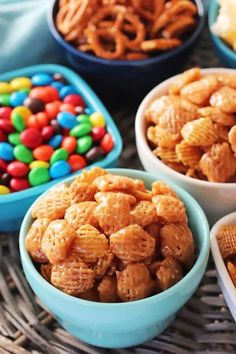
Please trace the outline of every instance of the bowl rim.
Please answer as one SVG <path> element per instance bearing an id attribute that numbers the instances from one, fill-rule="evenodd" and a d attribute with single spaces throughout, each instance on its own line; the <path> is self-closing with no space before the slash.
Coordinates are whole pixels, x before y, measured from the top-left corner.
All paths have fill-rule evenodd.
<path id="1" fill-rule="evenodd" d="M 31 211 L 33 206 L 47 191 L 38 198 L 36 200 L 27 211 L 22 223 L 19 236 L 19 245 L 22 265 L 23 263 L 33 278 L 36 278 L 38 283 L 46 289 L 44 290 L 55 294 L 65 301 L 70 301 L 71 304 L 76 304 L 87 305 L 95 307 L 100 307 L 109 306 L 109 308 L 115 308 L 129 306 L 139 306 L 140 304 L 151 303 L 155 302 L 158 299 L 162 299 L 166 296 L 170 296 L 177 291 L 183 286 L 187 284 L 191 278 L 192 278 L 198 273 L 202 266 L 208 259 L 210 248 L 209 225 L 206 216 L 198 202 L 187 192 L 182 188 L 172 183 L 166 182 L 182 196 L 190 202 L 199 220 L 201 220 L 200 226 L 202 229 L 202 246 L 199 252 L 199 255 L 190 271 L 177 283 L 170 288 L 160 293 L 144 299 L 129 302 L 115 303 L 106 303 L 96 302 L 77 298 L 63 292 L 47 282 L 36 269 L 25 247 L 24 243 L 27 231 L 29 227 L 29 221 L 32 220 Z M 158 179 L 148 172 L 131 169 L 114 168 L 112 169 L 105 169 L 112 173 L 117 173 L 123 175 L 128 175 L 132 178 L 148 179 L 148 184 Z M 63 183 L 70 183 L 75 179 L 74 175 L 57 184 L 56 186 Z"/>
<path id="2" fill-rule="evenodd" d="M 236 61 L 236 51 L 233 50 L 225 41 L 215 34 L 213 32 L 211 28 L 212 26 L 215 22 L 218 15 L 220 6 L 219 5 L 217 1 L 218 0 L 211 0 L 210 7 L 209 5 L 208 21 L 208 25 L 212 39 L 215 45 L 223 52 L 232 60 Z"/>
<path id="3" fill-rule="evenodd" d="M 225 287 L 225 291 L 227 292 L 230 297 L 232 302 L 235 307 L 235 312 L 236 310 L 236 287 L 235 287 L 231 278 L 228 272 L 222 256 L 218 245 L 217 237 L 217 233 L 221 225 L 231 224 L 234 220 L 234 224 L 236 225 L 236 212 L 233 212 L 221 218 L 214 224 L 210 232 L 210 236 L 211 250 L 216 268 L 218 272 L 222 282 Z"/>
<path id="4" fill-rule="evenodd" d="M 119 158 L 122 150 L 122 140 L 118 129 L 114 121 L 104 105 L 92 89 L 77 73 L 66 67 L 55 64 L 40 64 L 42 65 L 37 65 L 26 67 L 12 71 L 10 71 L 0 75 L 0 81 L 7 81 L 18 76 L 30 76 L 37 72 L 45 72 L 53 73 L 58 72 L 64 76 L 68 81 L 69 84 L 73 84 L 79 91 L 85 101 L 89 103 L 94 109 L 102 113 L 105 118 L 108 132 L 112 135 L 115 143 L 113 148 L 109 154 L 104 158 L 102 160 L 87 166 L 82 170 L 89 169 L 95 166 L 105 167 Z M 8 202 L 13 202 L 23 198 L 32 197 L 37 194 L 42 193 L 45 189 L 50 187 L 66 178 L 67 176 L 52 180 L 39 186 L 31 187 L 25 190 L 12 193 L 0 196 L 0 206 Z M 72 176 L 76 176 L 80 171 L 75 171 L 69 175 Z"/>
<path id="5" fill-rule="evenodd" d="M 189 46 L 194 43 L 200 34 L 204 25 L 205 16 L 204 8 L 202 0 L 193 0 L 196 4 L 198 11 L 198 15 L 199 19 L 198 24 L 190 37 L 180 46 L 160 55 L 156 57 L 146 59 L 138 60 L 111 60 L 100 58 L 96 56 L 85 53 L 77 49 L 73 46 L 64 40 L 64 39 L 59 33 L 55 25 L 53 16 L 54 8 L 59 0 L 52 1 L 49 9 L 47 18 L 50 30 L 53 36 L 59 44 L 63 46 L 69 53 L 89 61 L 95 63 L 117 67 L 120 66 L 132 66 L 134 62 L 136 67 L 164 61 L 164 60 L 169 59 L 173 56 L 180 53 Z"/>
<path id="6" fill-rule="evenodd" d="M 146 135 L 143 129 L 144 119 L 145 121 L 144 114 L 145 110 L 158 96 L 158 92 L 162 89 L 167 89 L 172 82 L 182 74 L 180 74 L 173 76 L 154 87 L 144 98 L 141 103 L 137 111 L 135 121 L 135 125 L 136 145 L 140 145 L 146 156 L 149 159 L 153 166 L 159 167 L 166 171 L 170 175 L 174 178 L 183 182 L 192 184 L 198 186 L 203 187 L 207 187 L 213 189 L 223 188 L 227 189 L 231 189 L 236 186 L 236 182 L 226 183 L 205 181 L 193 178 L 182 174 L 178 172 L 164 164 L 161 160 L 154 155 L 151 149 L 148 144 L 147 140 Z M 232 73 L 236 74 L 236 69 L 220 68 L 206 68 L 200 70 L 204 75 L 214 73 Z"/>

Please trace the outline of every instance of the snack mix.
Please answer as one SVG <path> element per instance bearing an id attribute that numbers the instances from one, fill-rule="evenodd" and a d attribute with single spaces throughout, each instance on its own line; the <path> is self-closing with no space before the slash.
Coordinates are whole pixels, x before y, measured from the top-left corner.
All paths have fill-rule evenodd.
<path id="1" fill-rule="evenodd" d="M 225 73 L 202 75 L 200 68 L 192 68 L 179 75 L 169 87 L 167 94 L 155 99 L 147 109 L 145 115 L 147 126 L 147 138 L 154 155 L 160 159 L 168 166 L 176 171 L 191 177 L 212 182 L 235 182 L 236 178 L 236 75 Z"/>
<path id="2" fill-rule="evenodd" d="M 98 167 L 94 167 L 89 171 L 85 171 L 69 185 L 62 185 L 53 188 L 36 202 L 32 209 L 32 216 L 34 220 L 25 239 L 26 248 L 42 276 L 55 287 L 70 295 L 92 301 L 111 302 L 132 301 L 142 299 L 168 289 L 180 280 L 193 266 L 195 258 L 195 249 L 192 233 L 188 226 L 188 220 L 184 204 L 170 187 L 161 181 L 153 182 L 151 190 L 147 190 L 142 180 L 136 180 L 124 176 L 114 175 Z"/>
<path id="3" fill-rule="evenodd" d="M 236 225 L 223 225 L 220 229 L 217 235 L 217 238 L 218 244 L 222 257 L 224 260 L 229 274 L 235 287 L 236 287 Z"/>
<path id="4" fill-rule="evenodd" d="M 197 7 L 192 1 L 186 0 L 173 1 L 163 0 L 60 0 L 58 12 L 56 16 L 56 27 L 65 40 L 69 42 L 82 52 L 86 52 L 105 59 L 118 60 L 136 60 L 145 59 L 155 54 L 175 48 L 181 45 L 189 32 L 195 28 L 197 21 Z"/>

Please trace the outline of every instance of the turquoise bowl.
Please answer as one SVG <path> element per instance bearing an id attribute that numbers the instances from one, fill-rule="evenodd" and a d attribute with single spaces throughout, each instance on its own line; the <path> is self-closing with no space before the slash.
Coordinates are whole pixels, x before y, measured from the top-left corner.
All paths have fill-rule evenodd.
<path id="1" fill-rule="evenodd" d="M 114 139 L 115 145 L 111 152 L 103 159 L 96 163 L 90 165 L 85 169 L 88 169 L 96 165 L 105 168 L 109 168 L 116 167 L 118 160 L 122 150 L 122 141 L 118 130 L 110 115 L 100 100 L 94 92 L 82 78 L 71 70 L 62 66 L 50 64 L 39 65 L 20 69 L 0 75 L 0 81 L 7 81 L 18 76 L 28 76 L 30 77 L 36 73 L 45 72 L 52 73 L 59 73 L 63 75 L 69 83 L 76 87 L 78 93 L 82 95 L 86 103 L 87 107 L 94 111 L 98 111 L 102 113 L 107 123 L 107 129 Z M 0 232 L 12 232 L 20 229 L 21 223 L 26 212 L 34 200 L 56 183 L 60 182 L 63 178 L 59 179 L 56 179 L 42 185 L 18 192 L 0 196 Z M 76 175 L 81 172 L 74 172 L 71 176 Z"/>
<path id="2" fill-rule="evenodd" d="M 213 44 L 215 48 L 216 52 L 224 64 L 229 67 L 232 68 L 236 69 L 236 52 L 231 49 L 224 41 L 217 36 L 211 31 L 211 27 L 215 22 L 217 18 L 219 12 L 219 8 L 218 1 L 216 0 L 211 0 L 209 7 L 209 10 L 208 23 L 210 31 Z"/>
<path id="3" fill-rule="evenodd" d="M 171 322 L 174 319 L 177 312 L 189 299 L 197 288 L 203 276 L 207 265 L 209 253 L 209 226 L 205 215 L 198 203 L 189 194 L 179 187 L 170 184 L 184 202 L 187 210 L 190 226 L 194 236 L 197 253 L 197 258 L 194 265 L 184 278 L 171 288 L 161 293 L 142 300 L 124 303 L 116 303 L 112 304 L 87 301 L 66 294 L 51 285 L 39 274 L 25 248 L 24 243 L 26 235 L 32 222 L 31 212 L 32 206 L 28 211 L 23 221 L 20 232 L 20 251 L 23 268 L 27 279 L 33 290 L 40 300 L 55 316 L 61 325 L 70 333 L 77 338 L 87 343 L 101 347 L 110 348 L 119 348 L 137 345 L 153 338 L 164 330 Z M 151 183 L 155 181 L 156 177 L 148 173 L 129 169 L 110 169 L 109 171 L 114 174 L 123 175 L 136 179 L 143 180 L 147 188 L 151 188 Z M 73 177 L 65 180 L 66 183 L 72 183 Z"/>

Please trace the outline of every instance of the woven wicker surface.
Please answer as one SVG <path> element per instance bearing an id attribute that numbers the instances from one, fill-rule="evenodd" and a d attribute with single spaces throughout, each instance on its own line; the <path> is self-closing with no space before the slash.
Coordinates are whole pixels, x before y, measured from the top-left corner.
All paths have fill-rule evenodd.
<path id="1" fill-rule="evenodd" d="M 213 263 L 209 262 L 208 269 L 198 290 L 180 312 L 169 328 L 154 340 L 132 349 L 112 350 L 106 350 L 89 346 L 75 339 L 62 329 L 56 321 L 42 306 L 31 291 L 23 275 L 19 259 L 18 244 L 18 235 L 0 235 L 0 354 L 10 353 L 19 354 L 35 353 L 66 354 L 84 353 L 93 354 L 103 354 L 107 353 L 114 354 L 140 354 L 165 353 L 186 354 L 190 353 L 203 354 L 222 353 L 220 354 L 236 353 L 236 325 L 226 305 L 225 301 L 218 285 Z M 142 168 L 136 153 L 133 125 L 137 104 L 130 104 L 122 109 L 113 106 L 109 107 L 123 135 L 124 143 L 124 148 L 120 162 L 120 167 Z M 207 31 L 205 31 L 200 40 L 188 63 L 188 68 L 196 64 L 202 67 L 221 66 L 213 51 Z"/>

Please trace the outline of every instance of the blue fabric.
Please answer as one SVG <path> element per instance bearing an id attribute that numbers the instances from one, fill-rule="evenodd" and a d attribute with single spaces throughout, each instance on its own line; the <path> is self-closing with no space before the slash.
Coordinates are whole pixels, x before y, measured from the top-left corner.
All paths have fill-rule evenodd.
<path id="1" fill-rule="evenodd" d="M 50 33 L 47 21 L 47 12 L 50 6 L 51 0 L 0 0 L 0 73 L 26 66 L 44 63 L 60 63 L 61 61 L 58 53 L 58 49 L 56 44 Z"/>

